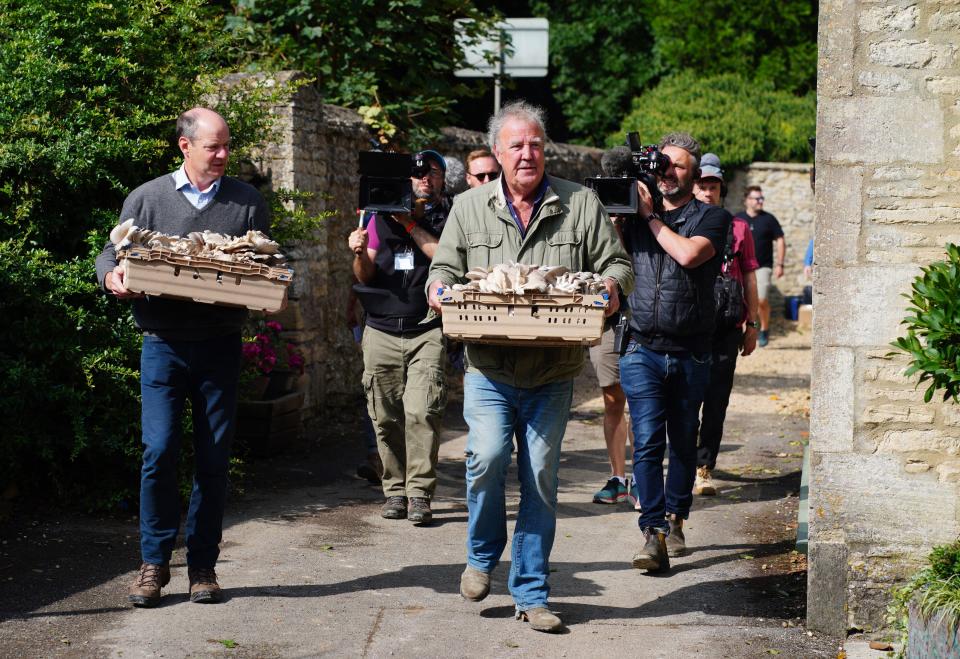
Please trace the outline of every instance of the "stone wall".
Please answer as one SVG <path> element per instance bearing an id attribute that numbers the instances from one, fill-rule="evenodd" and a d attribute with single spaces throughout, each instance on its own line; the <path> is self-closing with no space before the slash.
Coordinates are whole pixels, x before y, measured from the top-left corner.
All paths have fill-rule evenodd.
<path id="1" fill-rule="evenodd" d="M 357 222 L 358 152 L 369 148 L 368 132 L 357 112 L 324 103 L 313 87 L 302 87 L 290 104 L 274 109 L 281 130 L 275 144 L 264 150 L 255 164 L 273 187 L 316 193 L 311 210 L 336 210 L 312 242 L 298 245 L 289 251 L 296 273 L 287 310 L 278 317 L 290 339 L 301 346 L 307 357 L 306 399 L 304 413 L 305 432 L 315 437 L 324 414 L 355 405 L 360 391 L 361 359 L 347 326 L 345 309 L 352 280 L 352 256 L 345 243 Z M 731 180 L 730 210 L 740 210 L 743 186 L 756 183 L 762 185 L 770 208 L 782 222 L 788 237 L 788 273 L 779 285 L 785 294 L 799 293 L 799 274 L 812 219 L 807 165 L 756 163 Z M 547 172 L 578 182 L 599 172 L 600 149 L 549 142 L 546 150 Z M 486 145 L 486 134 L 457 128 L 446 128 L 435 148 L 462 161 L 470 151 Z"/>
<path id="2" fill-rule="evenodd" d="M 814 215 L 814 196 L 810 184 L 812 165 L 803 164 L 756 162 L 744 169 L 735 171 L 728 184 L 728 192 L 724 205 L 732 214 L 744 209 L 743 197 L 746 186 L 757 185 L 762 188 L 765 199 L 764 209 L 776 216 L 784 231 L 786 244 L 784 276 L 773 283 L 782 295 L 799 295 L 805 285 L 811 283 L 803 277 L 803 260 L 809 240 L 813 237 Z M 771 295 L 772 313 L 780 313 L 782 308 L 776 304 L 776 300 Z"/>
<path id="3" fill-rule="evenodd" d="M 352 255 L 346 245 L 348 235 L 357 226 L 358 152 L 370 148 L 367 130 L 358 114 L 345 108 L 324 104 L 314 88 L 303 87 L 288 106 L 274 108 L 281 129 L 276 143 L 263 151 L 254 164 L 274 188 L 294 189 L 317 194 L 311 205 L 312 210 L 335 210 L 337 215 L 327 220 L 314 241 L 288 249 L 296 275 L 290 293 L 290 306 L 278 318 L 287 331 L 286 335 L 303 349 L 307 358 L 306 398 L 304 412 L 304 429 L 308 436 L 323 435 L 320 430 L 323 414 L 355 405 L 360 392 L 361 358 L 346 324 L 346 306 L 352 280 Z M 599 171 L 600 150 L 571 145 L 549 143 L 546 151 L 548 171 L 573 180 L 580 180 Z M 436 149 L 464 160 L 467 153 L 485 144 L 486 137 L 482 133 L 452 128 L 445 130 Z"/>
<path id="4" fill-rule="evenodd" d="M 864 0 L 825 0 L 820 3 L 816 208 L 816 251 L 812 394 L 808 625 L 841 636 L 848 628 L 875 629 L 881 627 L 890 587 L 913 571 L 934 545 L 951 541 L 960 534 L 960 412 L 953 405 L 923 404 L 922 391 L 903 377 L 905 359 L 888 356 L 890 343 L 899 333 L 910 283 L 922 265 L 943 257 L 943 244 L 960 241 L 960 65 L 957 42 L 960 8 L 956 0 L 940 2 L 872 2 Z"/>

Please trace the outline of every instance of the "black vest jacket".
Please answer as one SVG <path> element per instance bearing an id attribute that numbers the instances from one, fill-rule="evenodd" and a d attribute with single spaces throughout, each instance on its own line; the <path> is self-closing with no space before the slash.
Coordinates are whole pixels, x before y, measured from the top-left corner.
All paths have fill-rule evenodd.
<path id="1" fill-rule="evenodd" d="M 715 306 L 713 288 L 720 261 L 715 257 L 695 268 L 689 269 L 683 267 L 667 254 L 659 244 L 642 218 L 627 223 L 624 234 L 627 249 L 630 253 L 635 274 L 635 288 L 629 298 L 631 330 L 642 337 L 689 337 L 711 334 L 714 328 Z M 689 238 L 711 207 L 693 198 L 684 208 L 680 216 L 670 228 L 682 236 Z"/>
<path id="2" fill-rule="evenodd" d="M 354 286 L 357 296 L 367 315 L 366 324 L 376 329 L 394 334 L 403 333 L 417 333 L 440 326 L 440 318 L 424 324 L 420 324 L 428 312 L 427 298 L 425 293 L 430 261 L 416 245 L 413 239 L 399 223 L 391 219 L 377 215 L 374 220 L 380 244 L 374 262 L 376 268 L 373 280 L 367 285 L 358 284 Z M 418 221 L 419 227 L 439 238 L 449 212 L 449 205 L 445 201 L 426 212 L 425 217 Z M 413 268 L 408 270 L 396 270 L 396 255 L 405 252 L 411 252 L 413 257 Z"/>

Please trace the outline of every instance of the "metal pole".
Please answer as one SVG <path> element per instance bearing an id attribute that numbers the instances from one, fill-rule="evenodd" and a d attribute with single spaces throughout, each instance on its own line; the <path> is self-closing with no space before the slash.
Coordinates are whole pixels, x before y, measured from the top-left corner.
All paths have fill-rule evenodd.
<path id="1" fill-rule="evenodd" d="M 504 44 L 504 30 L 500 29 L 498 40 L 498 70 L 495 76 L 494 103 L 494 114 L 498 113 L 501 105 L 501 80 L 504 74 L 505 67 Z"/>

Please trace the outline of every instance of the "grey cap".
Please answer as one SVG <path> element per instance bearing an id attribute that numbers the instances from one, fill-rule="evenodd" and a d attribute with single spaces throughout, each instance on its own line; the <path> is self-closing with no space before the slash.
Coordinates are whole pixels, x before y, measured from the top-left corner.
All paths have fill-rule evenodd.
<path id="1" fill-rule="evenodd" d="M 700 163 L 701 175 L 701 179 L 706 178 L 715 178 L 723 182 L 723 171 L 720 165 L 720 159 L 715 153 L 707 153 L 702 156 Z"/>

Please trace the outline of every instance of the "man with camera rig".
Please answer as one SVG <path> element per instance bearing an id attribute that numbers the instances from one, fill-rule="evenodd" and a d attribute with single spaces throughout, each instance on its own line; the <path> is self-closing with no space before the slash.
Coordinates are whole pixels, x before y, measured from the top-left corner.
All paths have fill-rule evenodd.
<path id="1" fill-rule="evenodd" d="M 468 367 L 464 380 L 464 416 L 469 427 L 466 468 L 468 519 L 467 565 L 461 577 L 460 591 L 465 600 L 480 601 L 490 592 L 490 577 L 507 545 L 506 478 L 516 433 L 520 494 L 508 586 L 515 603 L 517 618 L 527 620 L 533 629 L 546 632 L 561 632 L 562 621 L 548 609 L 549 558 L 555 535 L 560 448 L 572 402 L 573 380 L 583 367 L 583 347 L 500 346 L 468 343 L 466 349 Z M 609 297 L 608 314 L 618 310 L 618 286 L 629 292 L 633 278 L 626 255 L 596 195 L 579 185 L 545 174 L 545 130 L 542 110 L 521 101 L 505 105 L 489 122 L 490 145 L 502 168 L 502 176 L 494 182 L 457 195 L 430 271 L 429 302 L 438 312 L 442 310 L 438 290 L 464 281 L 468 270 L 514 261 L 531 265 L 559 265 L 575 271 L 588 270 L 602 274 Z"/>
<path id="2" fill-rule="evenodd" d="M 632 258 L 636 288 L 629 298 L 630 320 L 620 362 L 621 385 L 627 397 L 634 436 L 633 478 L 641 511 L 638 523 L 646 542 L 632 558 L 633 567 L 659 573 L 669 570 L 669 555 L 679 556 L 686 552 L 682 526 L 689 514 L 697 462 L 697 436 L 700 408 L 709 379 L 711 339 L 714 327 L 714 281 L 720 269 L 720 259 L 731 218 L 725 210 L 698 201 L 692 192 L 699 173 L 700 145 L 686 133 L 670 133 L 661 140 L 659 149 L 663 162 L 656 170 L 656 185 L 662 196 L 662 210 L 655 209 L 651 193 L 643 182 L 638 180 L 638 214 L 623 227 L 624 243 Z M 664 482 L 663 463 L 669 433 L 669 471 Z"/>
<path id="3" fill-rule="evenodd" d="M 445 404 L 444 348 L 440 319 L 427 320 L 428 306 L 424 291 L 428 270 L 450 209 L 444 191 L 445 160 L 437 151 L 428 150 L 415 154 L 411 179 L 414 194 L 413 213 L 376 214 L 366 227 L 353 230 L 347 243 L 354 254 L 352 270 L 360 284 L 355 289 L 367 315 L 362 341 L 364 364 L 363 383 L 383 465 L 382 486 L 386 500 L 380 513 L 387 519 L 408 519 L 416 525 L 428 525 L 432 520 L 430 501 L 435 490 L 441 418 Z"/>

